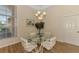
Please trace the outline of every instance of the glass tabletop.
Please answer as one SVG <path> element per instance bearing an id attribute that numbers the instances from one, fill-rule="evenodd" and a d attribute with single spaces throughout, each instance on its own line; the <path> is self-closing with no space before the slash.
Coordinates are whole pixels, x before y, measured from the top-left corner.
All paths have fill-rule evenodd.
<path id="1" fill-rule="evenodd" d="M 23 37 L 29 41 L 27 42 L 35 42 L 36 43 L 43 42 L 51 38 L 52 38 L 52 34 L 46 33 L 41 33 L 41 36 L 39 36 L 38 32 L 37 34 L 29 35 L 25 37 Z"/>

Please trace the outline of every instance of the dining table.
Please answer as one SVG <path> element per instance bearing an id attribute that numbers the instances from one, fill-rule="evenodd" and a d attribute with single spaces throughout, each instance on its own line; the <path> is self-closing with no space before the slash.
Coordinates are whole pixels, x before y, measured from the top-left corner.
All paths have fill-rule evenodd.
<path id="1" fill-rule="evenodd" d="M 46 48 L 47 50 L 50 50 L 52 48 L 52 46 L 54 46 L 56 42 L 56 37 L 50 34 L 47 33 L 42 33 L 40 34 L 40 37 L 38 33 L 35 34 L 35 33 L 31 33 L 31 35 L 22 38 L 25 38 L 25 40 L 27 40 L 30 43 L 32 44 L 32 43 L 35 43 L 37 46 L 36 48 L 34 48 L 34 52 L 36 52 L 36 53 L 43 53 L 44 52 L 44 48 Z M 53 45 L 51 46 L 51 45 Z M 52 41 L 51 41 L 52 40 Z M 52 43 L 51 43 L 52 42 Z"/>

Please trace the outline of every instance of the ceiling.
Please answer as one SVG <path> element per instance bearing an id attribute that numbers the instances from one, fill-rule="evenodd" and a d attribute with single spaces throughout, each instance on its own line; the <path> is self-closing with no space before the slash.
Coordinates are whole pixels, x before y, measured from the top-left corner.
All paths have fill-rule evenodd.
<path id="1" fill-rule="evenodd" d="M 51 6 L 52 5 L 30 5 L 30 7 L 34 8 L 32 9 L 40 10 L 44 10 Z"/>

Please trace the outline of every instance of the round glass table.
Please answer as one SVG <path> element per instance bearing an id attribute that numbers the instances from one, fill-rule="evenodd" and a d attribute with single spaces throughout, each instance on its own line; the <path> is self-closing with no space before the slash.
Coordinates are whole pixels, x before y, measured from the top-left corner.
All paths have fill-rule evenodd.
<path id="1" fill-rule="evenodd" d="M 55 39 L 57 38 L 48 33 L 41 33 L 40 35 L 38 34 L 31 33 L 32 34 L 26 37 L 22 37 L 25 38 L 29 43 L 35 43 L 38 46 L 34 49 L 34 52 L 37 52 L 37 53 L 43 53 L 43 48 L 45 48 L 45 47 L 48 48 L 49 47 L 49 45 L 52 45 L 52 44 L 55 45 L 56 40 Z M 51 40 L 51 39 L 53 39 Z M 51 42 L 53 42 L 51 43 Z M 53 41 L 52 41 L 53 40 Z M 48 46 L 48 47 L 47 46 Z M 52 48 L 52 47 L 51 48 Z"/>

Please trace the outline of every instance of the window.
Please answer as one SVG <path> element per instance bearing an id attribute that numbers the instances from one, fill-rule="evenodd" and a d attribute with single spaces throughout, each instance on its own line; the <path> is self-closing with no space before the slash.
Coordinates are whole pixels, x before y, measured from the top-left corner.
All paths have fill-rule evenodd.
<path id="1" fill-rule="evenodd" d="M 15 36 L 15 29 L 16 31 L 15 26 L 15 22 L 16 24 L 15 19 L 16 19 L 15 14 L 15 7 L 14 6 L 6 5 L 7 6 L 3 5 L 0 5 L 0 39 L 11 37 Z"/>

